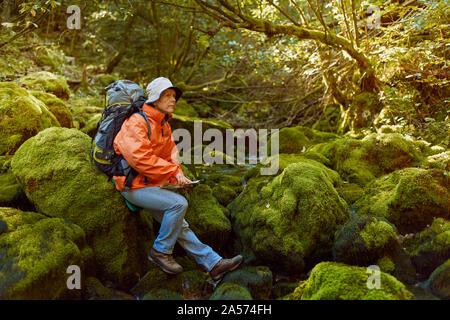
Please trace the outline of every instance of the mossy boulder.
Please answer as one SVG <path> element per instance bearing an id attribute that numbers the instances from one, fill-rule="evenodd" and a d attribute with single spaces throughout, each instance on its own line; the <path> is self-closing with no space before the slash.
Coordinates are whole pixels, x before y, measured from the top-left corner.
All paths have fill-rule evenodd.
<path id="1" fill-rule="evenodd" d="M 51 113 L 43 102 L 37 99 L 26 90 L 11 82 L 0 82 L 0 98 L 1 102 L 0 113 L 0 155 L 8 153 L 13 154 L 22 143 L 42 130 L 54 126 L 61 126 L 55 116 Z"/>
<path id="2" fill-rule="evenodd" d="M 81 130 L 82 132 L 86 134 L 92 138 L 96 136 L 95 135 L 97 131 L 97 127 L 98 123 L 101 118 L 101 114 L 99 113 L 91 116 L 87 122 L 85 124 Z"/>
<path id="3" fill-rule="evenodd" d="M 364 196 L 365 192 L 364 189 L 357 184 L 353 183 L 348 183 L 346 184 L 342 184 L 341 186 L 337 187 L 336 188 L 337 191 L 342 198 L 350 205 L 357 201 L 359 199 Z"/>
<path id="4" fill-rule="evenodd" d="M 56 74 L 45 71 L 40 71 L 31 73 L 19 79 L 20 83 L 29 89 L 39 90 L 51 93 L 60 98 L 64 99 L 68 99 L 71 93 L 65 78 Z"/>
<path id="5" fill-rule="evenodd" d="M 427 284 L 430 291 L 436 296 L 442 299 L 446 300 L 450 300 L 450 259 L 449 259 L 434 270 L 430 277 Z"/>
<path id="6" fill-rule="evenodd" d="M 76 97 L 72 97 L 68 102 L 71 107 L 73 117 L 74 125 L 77 129 L 82 129 L 86 126 L 90 119 L 96 116 L 100 117 L 102 112 L 104 108 L 104 99 L 100 96 L 80 96 Z M 92 128 L 92 120 L 90 126 Z"/>
<path id="7" fill-rule="evenodd" d="M 370 134 L 361 139 L 349 137 L 330 142 L 314 145 L 307 152 L 318 152 L 325 156 L 330 161 L 332 169 L 336 170 L 345 181 L 363 186 L 380 176 L 399 169 L 420 165 L 423 158 L 422 149 L 423 145 L 400 134 L 394 133 L 387 134 Z"/>
<path id="8" fill-rule="evenodd" d="M 232 230 L 231 225 L 222 208 L 212 193 L 211 189 L 208 185 L 200 184 L 193 188 L 186 196 L 189 203 L 188 209 L 185 216 L 186 221 L 189 223 L 190 227 L 200 240 L 214 248 L 214 250 L 219 251 L 224 247 L 228 240 Z"/>
<path id="9" fill-rule="evenodd" d="M 131 290 L 131 293 L 140 299 L 160 299 L 163 292 L 170 293 L 171 300 L 174 297 L 180 297 L 183 299 L 198 299 L 202 297 L 203 292 L 206 282 L 207 274 L 199 270 L 187 270 L 180 274 L 176 275 L 169 275 L 165 273 L 158 267 L 154 265 L 151 265 L 149 270 Z M 181 260 L 176 257 L 177 262 Z"/>
<path id="10" fill-rule="evenodd" d="M 431 225 L 424 230 L 416 234 L 411 238 L 406 239 L 403 244 L 415 267 L 422 279 L 426 278 L 440 265 L 450 258 L 450 222 L 442 218 L 435 218 Z"/>
<path id="11" fill-rule="evenodd" d="M 227 274 L 223 279 L 223 283 L 233 283 L 238 284 L 247 289 L 250 293 L 253 299 L 260 300 L 268 299 L 270 296 L 272 285 L 273 280 L 272 273 L 268 267 L 264 266 L 246 266 Z"/>
<path id="12" fill-rule="evenodd" d="M 450 212 L 450 195 L 449 188 L 450 182 L 449 177 L 445 175 L 443 170 L 435 169 L 428 170 L 416 168 L 405 168 L 379 178 L 368 185 L 366 194 L 360 199 L 353 204 L 359 215 L 366 215 L 384 217 L 396 226 L 400 234 L 413 233 L 423 230 L 427 225 L 432 223 L 433 218 L 440 217 L 448 219 Z"/>
<path id="13" fill-rule="evenodd" d="M 194 117 L 198 117 L 199 116 L 195 108 L 191 105 L 185 100 L 183 99 L 179 99 L 176 105 L 176 107 L 174 113 L 174 114 L 184 116 Z"/>
<path id="14" fill-rule="evenodd" d="M 279 153 L 292 153 L 292 154 L 304 152 L 310 146 L 315 144 L 322 143 L 335 140 L 341 137 L 337 135 L 332 133 L 327 132 L 323 132 L 306 127 L 300 126 L 293 127 L 287 127 L 283 128 L 276 133 L 273 134 L 278 137 L 279 147 Z M 271 135 L 268 141 L 268 149 L 270 153 L 271 147 L 272 137 Z"/>
<path id="15" fill-rule="evenodd" d="M 49 111 L 53 113 L 62 127 L 70 128 L 74 128 L 73 122 L 73 118 L 71 112 L 65 102 L 57 97 L 53 94 L 35 90 L 30 90 L 30 93 L 35 97 L 45 103 Z"/>
<path id="16" fill-rule="evenodd" d="M 406 289 L 406 287 L 394 277 L 384 272 L 380 271 L 380 288 L 375 288 L 369 289 L 368 283 L 372 274 L 367 272 L 367 268 L 354 266 L 349 266 L 341 263 L 331 262 L 323 262 L 316 265 L 312 270 L 309 278 L 297 288 L 293 295 L 293 299 L 304 300 L 414 300 L 414 295 Z"/>
<path id="17" fill-rule="evenodd" d="M 245 252 L 252 252 L 263 265 L 267 265 L 273 270 L 282 271 L 290 274 L 301 273 L 307 265 L 331 255 L 334 231 L 350 217 L 347 205 L 344 200 L 340 198 L 333 185 L 333 175 L 330 174 L 331 170 L 319 163 L 308 159 L 287 166 L 281 174 L 274 178 L 261 177 L 250 179 L 242 193 L 227 207 L 231 212 L 233 227 Z"/>
<path id="18" fill-rule="evenodd" d="M 84 263 L 92 257 L 92 250 L 86 246 L 85 234 L 81 228 L 67 220 L 59 218 L 48 218 L 38 213 L 32 212 L 24 212 L 11 208 L 0 208 L 0 221 L 6 222 L 6 231 L 0 234 L 0 265 L 2 266 L 0 276 L 0 299 L 56 299 L 80 294 L 80 290 L 68 290 L 67 285 L 67 268 L 72 265 L 78 265 L 84 275 Z"/>
<path id="19" fill-rule="evenodd" d="M 242 181 L 241 177 L 226 174 L 218 173 L 209 173 L 205 174 L 199 174 L 199 179 L 204 179 L 206 184 L 211 188 L 214 196 L 218 201 L 221 205 L 226 206 L 233 200 L 236 198 L 239 193 L 243 191 Z"/>
<path id="20" fill-rule="evenodd" d="M 127 209 L 123 197 L 116 190 L 108 177 L 96 168 L 90 157 L 90 149 L 91 139 L 83 133 L 75 129 L 59 128 L 50 128 L 26 141 L 16 153 L 11 162 L 12 171 L 27 195 L 39 212 L 51 217 L 60 217 L 68 220 L 80 226 L 85 232 L 89 245 L 93 248 L 99 280 L 110 280 L 125 288 L 135 281 L 138 274 L 142 274 L 149 263 L 146 258 L 146 252 L 150 249 L 152 236 L 148 227 L 142 220 L 140 216 L 132 213 Z"/>
<path id="21" fill-rule="evenodd" d="M 146 294 L 143 296 L 142 300 L 184 300 L 182 296 L 178 293 L 167 289 L 161 288 L 157 288 L 151 290 Z"/>
<path id="22" fill-rule="evenodd" d="M 13 206 L 17 201 L 23 197 L 23 191 L 12 172 L 8 171 L 3 173 L 0 172 L 0 206 Z"/>
<path id="23" fill-rule="evenodd" d="M 97 278 L 93 277 L 88 277 L 84 282 L 82 286 L 83 292 L 82 300 L 135 300 L 135 297 L 123 292 L 104 286 Z"/>
<path id="24" fill-rule="evenodd" d="M 238 284 L 232 283 L 222 283 L 214 292 L 210 297 L 209 300 L 253 300 L 251 295 L 247 289 L 243 287 Z"/>
<path id="25" fill-rule="evenodd" d="M 335 261 L 351 265 L 365 266 L 374 265 L 378 265 L 382 271 L 392 274 L 402 281 L 409 282 L 414 281 L 415 271 L 409 258 L 401 247 L 396 228 L 390 223 L 386 219 L 366 216 L 355 216 L 339 228 L 335 235 L 335 242 L 333 246 L 333 257 Z"/>

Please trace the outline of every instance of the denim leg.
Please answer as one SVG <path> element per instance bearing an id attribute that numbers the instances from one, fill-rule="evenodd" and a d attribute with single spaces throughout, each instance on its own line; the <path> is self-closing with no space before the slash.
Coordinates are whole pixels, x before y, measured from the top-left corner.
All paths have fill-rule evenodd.
<path id="1" fill-rule="evenodd" d="M 153 217 L 161 224 L 158 237 L 156 239 L 153 246 L 157 251 L 167 254 L 172 254 L 174 246 L 176 241 L 201 265 L 205 267 L 206 271 L 210 271 L 221 258 L 211 247 L 201 242 L 190 228 L 188 223 L 184 220 L 184 216 L 187 210 L 188 204 L 186 198 L 179 194 L 159 187 L 147 187 L 128 192 L 122 192 L 122 195 L 130 202 L 149 211 Z"/>

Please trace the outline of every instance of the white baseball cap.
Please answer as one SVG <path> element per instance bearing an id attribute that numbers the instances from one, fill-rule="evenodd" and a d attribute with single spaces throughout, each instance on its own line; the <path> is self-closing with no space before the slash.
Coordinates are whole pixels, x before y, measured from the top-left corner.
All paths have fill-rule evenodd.
<path id="1" fill-rule="evenodd" d="M 152 103 L 157 101 L 160 97 L 161 93 L 168 89 L 174 89 L 176 93 L 176 101 L 180 98 L 182 94 L 182 90 L 180 88 L 173 86 L 172 82 L 168 79 L 163 77 L 158 77 L 150 82 L 148 85 L 146 89 L 148 97 L 147 101 L 145 102 L 150 103 Z"/>

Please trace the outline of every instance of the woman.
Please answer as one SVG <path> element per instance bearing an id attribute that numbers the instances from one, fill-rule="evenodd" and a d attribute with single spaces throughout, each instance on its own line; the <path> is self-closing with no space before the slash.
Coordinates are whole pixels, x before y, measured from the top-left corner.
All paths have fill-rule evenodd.
<path id="1" fill-rule="evenodd" d="M 148 98 L 142 109 L 148 119 L 151 129 L 151 140 L 148 139 L 146 121 L 140 115 L 134 114 L 124 122 L 114 141 L 114 147 L 117 154 L 121 154 L 131 167 L 135 169 L 139 174 L 133 181 L 129 192 L 121 192 L 126 199 L 133 204 L 150 211 L 152 215 L 161 225 L 158 235 L 148 255 L 149 260 L 156 264 L 165 272 L 171 274 L 179 274 L 184 270 L 174 259 L 172 254 L 176 241 L 200 264 L 209 272 L 214 281 L 218 281 L 227 273 L 237 268 L 243 260 L 243 256 L 239 255 L 231 259 L 224 259 L 209 246 L 201 242 L 189 227 L 184 218 L 188 205 L 186 198 L 179 194 L 159 187 L 166 182 L 183 185 L 192 181 L 185 177 L 177 159 L 178 151 L 174 142 L 169 123 L 175 108 L 176 103 L 183 93 L 180 88 L 174 87 L 169 79 L 160 77 L 151 82 L 147 87 Z M 124 189 L 125 177 L 115 175 L 114 180 L 119 191 Z"/>

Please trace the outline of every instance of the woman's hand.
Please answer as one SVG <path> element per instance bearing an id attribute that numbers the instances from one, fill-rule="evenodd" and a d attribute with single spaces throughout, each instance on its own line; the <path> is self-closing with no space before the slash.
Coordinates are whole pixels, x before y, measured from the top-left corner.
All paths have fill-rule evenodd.
<path id="1" fill-rule="evenodd" d="M 187 183 L 192 183 L 192 181 L 185 177 L 182 173 L 178 173 L 175 177 L 177 181 L 178 184 L 183 185 Z"/>

